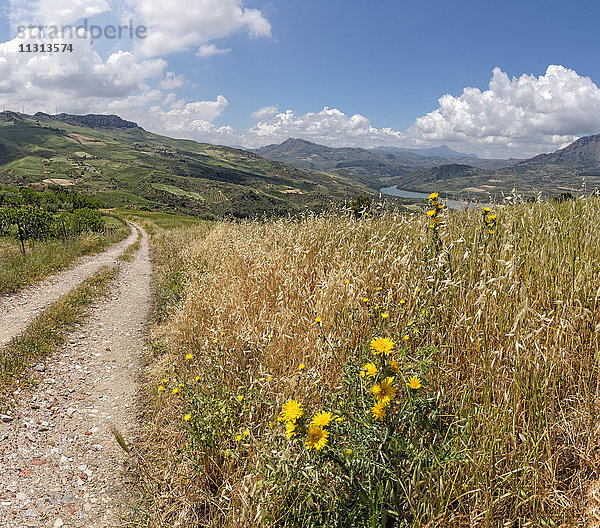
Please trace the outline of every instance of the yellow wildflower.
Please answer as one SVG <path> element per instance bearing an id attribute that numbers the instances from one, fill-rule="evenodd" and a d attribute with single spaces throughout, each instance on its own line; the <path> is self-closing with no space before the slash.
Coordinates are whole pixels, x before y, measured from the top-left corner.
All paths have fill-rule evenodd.
<path id="1" fill-rule="evenodd" d="M 386 319 L 389 318 L 389 314 L 384 312 L 384 313 L 381 314 L 382 319 Z"/>
<path id="2" fill-rule="evenodd" d="M 315 322 L 318 323 L 316 324 L 321 323 L 321 319 L 320 317 L 316 317 L 315 320 Z"/>
<path id="3" fill-rule="evenodd" d="M 415 390 L 419 389 L 422 385 L 421 379 L 419 377 L 411 376 L 408 380 L 408 384 L 409 388 Z"/>
<path id="4" fill-rule="evenodd" d="M 311 425 L 307 433 L 307 438 L 305 444 L 309 452 L 313 447 L 317 451 L 321 451 L 326 445 L 328 440 L 329 432 L 314 425 Z"/>
<path id="5" fill-rule="evenodd" d="M 246 428 L 243 432 L 244 437 L 245 436 L 249 436 L 250 434 L 249 430 L 247 429 Z"/>
<path id="6" fill-rule="evenodd" d="M 285 433 L 288 439 L 291 439 L 294 435 L 295 434 L 296 422 L 290 421 L 286 423 L 286 433 Z"/>
<path id="7" fill-rule="evenodd" d="M 333 416 L 331 412 L 323 411 L 318 412 L 313 418 L 311 422 L 315 426 L 323 428 L 328 426 L 331 421 Z"/>
<path id="8" fill-rule="evenodd" d="M 377 403 L 371 408 L 371 412 L 375 420 L 381 420 L 385 417 L 386 411 L 385 406 L 379 403 Z"/>
<path id="9" fill-rule="evenodd" d="M 177 388 L 176 386 L 175 389 L 174 387 L 172 391 L 173 393 L 174 394 L 178 394 L 179 390 L 178 386 Z"/>
<path id="10" fill-rule="evenodd" d="M 238 434 L 237 434 L 235 438 L 237 442 L 241 441 L 242 440 L 242 436 Z"/>
<path id="11" fill-rule="evenodd" d="M 351 449 L 347 449 L 346 453 L 349 455 L 352 455 L 353 451 Z"/>
<path id="12" fill-rule="evenodd" d="M 161 392 L 164 390 L 164 386 L 160 385 L 158 387 L 158 391 Z"/>
<path id="13" fill-rule="evenodd" d="M 433 193 L 431 193 L 429 197 L 429 200 L 437 200 L 439 197 L 439 193 L 435 192 Z"/>
<path id="14" fill-rule="evenodd" d="M 378 370 L 375 364 L 371 362 L 366 364 L 363 367 L 364 376 L 370 377 L 374 377 L 376 374 Z"/>
<path id="15" fill-rule="evenodd" d="M 244 396 L 242 395 L 238 395 L 237 399 L 238 399 L 239 402 L 242 402 L 244 398 Z"/>
<path id="16" fill-rule="evenodd" d="M 302 405 L 295 400 L 293 399 L 287 401 L 284 405 L 280 416 L 278 421 L 284 421 L 286 422 L 291 421 L 295 421 L 300 418 L 303 414 Z"/>
<path id="17" fill-rule="evenodd" d="M 433 209 L 435 210 L 431 210 L 427 211 L 427 216 L 432 217 L 436 215 L 437 211 L 437 210 Z"/>
<path id="18" fill-rule="evenodd" d="M 373 339 L 370 344 L 371 350 L 376 354 L 388 356 L 393 349 L 394 343 L 392 339 L 388 338 L 382 338 L 378 337 Z"/>
<path id="19" fill-rule="evenodd" d="M 410 339 L 410 336 L 407 334 L 408 335 L 404 335 L 403 338 L 406 342 L 407 341 Z"/>
<path id="20" fill-rule="evenodd" d="M 186 356 L 186 360 L 191 360 L 193 357 L 194 356 L 190 353 L 189 352 Z"/>
<path id="21" fill-rule="evenodd" d="M 300 363 L 298 367 L 298 371 L 299 370 L 301 371 L 305 369 L 305 365 L 302 363 Z"/>
<path id="22" fill-rule="evenodd" d="M 189 414 L 185 414 L 184 419 L 187 422 L 189 422 L 191 418 L 191 415 Z"/>
<path id="23" fill-rule="evenodd" d="M 375 398 L 379 401 L 382 397 L 382 392 L 380 383 L 376 383 L 371 386 L 371 391 Z"/>
<path id="24" fill-rule="evenodd" d="M 388 377 L 380 382 L 380 393 L 381 395 L 380 400 L 389 402 L 395 397 L 396 388 L 393 384 L 393 377 Z"/>
<path id="25" fill-rule="evenodd" d="M 400 369 L 399 365 L 396 360 L 391 360 L 390 363 L 390 368 L 393 372 L 398 373 Z"/>

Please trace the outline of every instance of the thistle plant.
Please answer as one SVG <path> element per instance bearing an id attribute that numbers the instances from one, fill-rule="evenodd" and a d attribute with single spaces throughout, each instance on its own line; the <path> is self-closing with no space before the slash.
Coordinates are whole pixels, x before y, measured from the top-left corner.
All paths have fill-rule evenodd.
<path id="1" fill-rule="evenodd" d="M 329 521 L 341 526 L 399 526 L 411 516 L 409 504 L 415 487 L 414 470 L 425 473 L 428 465 L 439 463 L 445 456 L 444 438 L 446 426 L 440 418 L 437 399 L 427 394 L 426 376 L 430 369 L 434 349 L 419 349 L 412 352 L 405 346 L 399 348 L 391 337 L 372 337 L 364 361 L 352 360 L 344 368 L 344 383 L 326 402 L 326 408 L 309 415 L 302 403 L 290 398 L 283 406 L 278 419 L 285 428 L 285 435 L 300 454 L 298 461 L 310 468 L 318 467 L 319 478 L 325 485 L 320 489 L 326 489 L 335 482 L 344 482 L 344 492 L 336 497 L 337 511 L 328 514 Z"/>

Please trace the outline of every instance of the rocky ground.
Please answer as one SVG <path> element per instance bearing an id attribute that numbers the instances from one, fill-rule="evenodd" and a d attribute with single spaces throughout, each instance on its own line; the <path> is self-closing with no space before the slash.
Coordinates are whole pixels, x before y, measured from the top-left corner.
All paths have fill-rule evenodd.
<path id="1" fill-rule="evenodd" d="M 151 302 L 150 285 L 151 268 L 148 239 L 144 232 L 140 249 L 131 263 L 121 263 L 122 270 L 109 296 L 95 303 L 86 322 L 74 331 L 61 351 L 45 363 L 34 366 L 34 377 L 38 382 L 36 388 L 17 390 L 13 412 L 0 416 L 0 527 L 105 527 L 120 526 L 124 503 L 128 501 L 127 482 L 122 466 L 128 455 L 117 442 L 113 433 L 115 428 L 127 442 L 133 438 L 137 429 L 136 396 L 141 353 L 145 344 L 146 326 Z M 127 244 L 136 240 L 132 233 Z"/>

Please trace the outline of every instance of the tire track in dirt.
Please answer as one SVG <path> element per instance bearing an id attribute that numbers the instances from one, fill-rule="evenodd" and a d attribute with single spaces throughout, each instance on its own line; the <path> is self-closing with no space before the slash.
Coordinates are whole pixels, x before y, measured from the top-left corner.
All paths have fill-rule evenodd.
<path id="1" fill-rule="evenodd" d="M 22 392 L 17 395 L 18 404 L 9 421 L 0 425 L 0 527 L 100 527 L 119 526 L 124 504 L 127 500 L 127 486 L 123 474 L 123 463 L 127 456 L 115 440 L 112 430 L 115 426 L 127 441 L 133 439 L 137 428 L 136 395 L 151 301 L 150 281 L 151 277 L 150 249 L 147 235 L 143 230 L 140 247 L 131 263 L 121 263 L 122 270 L 109 296 L 95 303 L 86 322 L 74 331 L 61 351 L 39 368 L 41 380 L 35 390 Z"/>
<path id="2" fill-rule="evenodd" d="M 71 268 L 52 276 L 33 286 L 15 294 L 0 298 L 0 348 L 22 332 L 43 310 L 91 276 L 104 266 L 115 266 L 118 258 L 125 250 L 129 246 L 137 240 L 137 230 L 130 224 L 130 235 L 124 240 L 112 246 L 107 250 L 100 254 L 83 257 Z"/>

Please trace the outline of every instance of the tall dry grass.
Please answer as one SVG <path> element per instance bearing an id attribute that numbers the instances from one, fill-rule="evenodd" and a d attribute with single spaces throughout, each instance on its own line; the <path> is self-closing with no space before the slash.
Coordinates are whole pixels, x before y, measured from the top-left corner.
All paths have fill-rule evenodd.
<path id="1" fill-rule="evenodd" d="M 389 213 L 358 219 L 343 215 L 307 216 L 299 220 L 215 224 L 208 232 L 181 231 L 162 234 L 166 261 L 180 274 L 183 302 L 156 332 L 157 361 L 152 370 L 154 411 L 142 467 L 146 486 L 145 517 L 150 525 L 221 526 L 302 526 L 302 520 L 285 518 L 285 494 L 268 477 L 273 459 L 288 463 L 291 456 L 272 453 L 278 434 L 270 425 L 291 392 L 315 409 L 339 383 L 343 362 L 362 356 L 372 335 L 409 336 L 408 347 L 437 346 L 426 392 L 438 395 L 449 422 L 451 456 L 414 480 L 408 498 L 412 526 L 573 526 L 583 523 L 587 491 L 598 475 L 600 237 L 598 233 L 599 199 L 517 205 L 498 210 L 498 229 L 493 235 L 482 229 L 482 212 L 447 211 L 440 231 L 441 247 L 436 251 L 424 217 Z M 252 434 L 242 449 L 230 432 L 245 428 Z M 317 491 L 328 482 L 307 476 L 306 485 Z M 180 418 L 185 412 L 194 412 L 195 430 Z M 245 395 L 250 403 L 236 408 L 234 395 Z M 386 320 L 378 319 L 376 305 L 391 316 Z M 176 396 L 170 390 L 180 383 L 183 390 Z M 187 382 L 200 376 L 196 389 Z M 155 393 L 161 382 L 167 390 Z M 307 373 L 296 370 L 303 362 Z"/>

